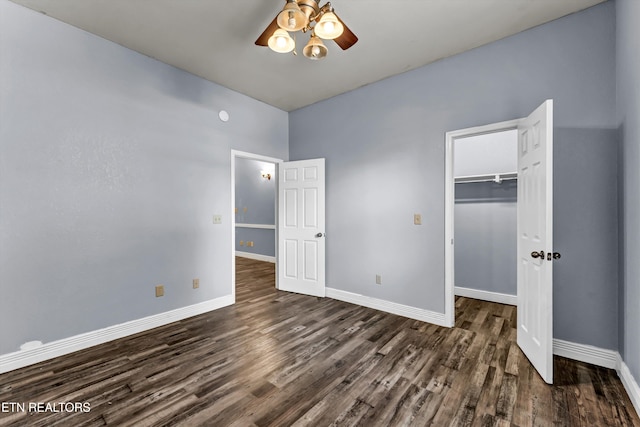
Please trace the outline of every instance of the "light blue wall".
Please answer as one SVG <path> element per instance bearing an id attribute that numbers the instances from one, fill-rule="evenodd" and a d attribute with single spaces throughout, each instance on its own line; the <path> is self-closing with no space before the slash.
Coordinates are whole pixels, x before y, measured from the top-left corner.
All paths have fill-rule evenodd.
<path id="1" fill-rule="evenodd" d="M 640 82 L 638 78 L 640 71 L 640 4 L 637 0 L 616 0 L 617 24 L 617 61 L 618 113 L 619 135 L 621 139 L 621 194 L 624 201 L 621 205 L 620 218 L 621 226 L 620 230 L 622 259 L 621 265 L 620 322 L 621 328 L 622 356 L 637 382 L 640 382 L 640 292 L 640 194 L 638 189 L 640 181 Z"/>
<path id="2" fill-rule="evenodd" d="M 382 81 L 290 113 L 290 159 L 325 157 L 327 170 L 327 282 L 330 287 L 438 312 L 444 311 L 444 134 L 448 131 L 497 122 L 526 116 L 549 97 L 555 101 L 555 127 L 567 129 L 610 129 L 615 127 L 615 4 L 608 2 L 488 45 Z M 564 310 L 563 316 L 586 315 L 597 325 L 581 343 L 617 349 L 617 330 L 608 328 L 608 318 L 617 312 L 617 293 L 609 280 L 602 282 L 597 274 L 586 283 L 576 283 L 562 276 L 562 269 L 557 269 L 555 303 Z M 584 287 L 609 291 L 597 310 L 582 314 L 582 308 L 564 297 L 567 288 L 576 292 Z M 562 323 L 564 318 L 556 316 L 554 323 L 555 337 L 568 340 L 583 335 L 581 325 Z M 308 123 L 319 119 L 330 133 L 308 133 Z M 558 218 L 556 222 L 581 221 L 580 206 L 569 218 Z M 567 257 L 575 248 L 573 242 L 563 242 L 561 237 L 555 241 L 559 246 L 570 245 L 565 251 Z M 414 212 L 423 214 L 423 226 L 415 226 L 412 222 Z M 617 254 L 605 255 L 607 263 L 617 264 Z M 375 285 L 375 274 L 383 275 L 383 286 Z M 610 150 L 617 150 L 614 140 Z M 615 206 L 610 214 L 616 217 Z"/>
<path id="3" fill-rule="evenodd" d="M 275 225 L 276 178 L 274 164 L 247 158 L 235 158 L 235 184 L 236 224 L 254 224 Z M 275 257 L 275 229 L 259 229 L 236 226 L 235 247 L 237 251 L 252 253 Z M 261 176 L 262 171 L 270 173 L 272 177 L 269 181 Z M 246 246 L 247 241 L 255 242 L 253 247 Z M 246 242 L 242 247 L 240 241 Z"/>
<path id="4" fill-rule="evenodd" d="M 288 155 L 288 117 L 287 113 L 12 3 L 0 0 L 0 287 L 0 354 L 16 351 L 22 343 L 33 340 L 48 342 L 231 294 L 231 148 L 286 159 Z M 217 111 L 225 108 L 232 116 L 227 124 L 218 120 Z M 154 298 L 154 285 L 165 284 L 165 297 Z M 212 214 L 223 214 L 223 225 L 212 225 Z M 192 290 L 191 279 L 200 278 L 200 289 Z"/>

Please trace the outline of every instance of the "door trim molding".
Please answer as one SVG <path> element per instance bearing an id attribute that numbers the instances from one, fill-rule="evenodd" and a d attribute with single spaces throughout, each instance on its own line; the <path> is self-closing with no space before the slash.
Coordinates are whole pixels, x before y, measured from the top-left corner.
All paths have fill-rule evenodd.
<path id="1" fill-rule="evenodd" d="M 491 124 L 446 132 L 445 137 L 445 237 L 444 242 L 445 248 L 445 297 L 444 316 L 445 326 L 453 327 L 455 320 L 455 302 L 454 249 L 454 210 L 455 196 L 454 161 L 454 143 L 456 139 L 516 129 L 522 119 L 515 119 Z"/>
<path id="2" fill-rule="evenodd" d="M 233 298 L 233 303 L 235 303 L 236 289 L 236 273 L 235 262 L 236 250 L 235 241 L 236 237 L 235 190 L 236 179 L 235 178 L 235 162 L 237 158 L 251 159 L 275 164 L 275 177 L 276 181 L 275 198 L 275 218 L 278 218 L 278 183 L 277 179 L 278 169 L 278 165 L 284 161 L 277 158 L 231 149 L 231 178 L 230 192 L 231 196 L 229 215 L 231 219 L 231 271 L 231 294 Z M 274 226 L 275 234 L 274 243 L 276 244 L 274 261 L 276 265 L 276 270 L 275 285 L 278 289 L 278 268 L 277 255 L 278 229 L 277 224 Z"/>

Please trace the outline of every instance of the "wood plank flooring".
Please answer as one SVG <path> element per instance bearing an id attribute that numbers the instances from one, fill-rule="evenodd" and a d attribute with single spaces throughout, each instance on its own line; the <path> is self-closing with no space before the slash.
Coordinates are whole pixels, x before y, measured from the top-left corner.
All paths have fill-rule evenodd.
<path id="1" fill-rule="evenodd" d="M 640 426 L 640 421 L 614 371 L 560 358 L 555 358 L 555 386 L 547 386 L 534 371 L 515 343 L 516 308 L 464 298 L 456 299 L 456 327 L 445 328 L 326 298 L 311 297 L 274 290 L 274 264 L 237 258 L 237 305 L 218 310 L 42 363 L 0 375 L 0 426 L 297 426 Z M 90 405 L 90 411 L 65 406 L 60 401 Z M 50 403 L 49 409 L 43 405 L 30 412 L 28 402 Z M 25 412 L 18 407 L 7 404 L 24 404 Z"/>

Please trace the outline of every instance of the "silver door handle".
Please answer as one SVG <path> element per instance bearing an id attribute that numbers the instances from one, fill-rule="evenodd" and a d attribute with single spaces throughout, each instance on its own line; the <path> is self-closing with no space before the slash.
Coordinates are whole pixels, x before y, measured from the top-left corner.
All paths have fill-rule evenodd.
<path id="1" fill-rule="evenodd" d="M 320 238 L 324 236 L 325 234 L 321 232 L 317 233 L 315 236 L 316 238 Z"/>

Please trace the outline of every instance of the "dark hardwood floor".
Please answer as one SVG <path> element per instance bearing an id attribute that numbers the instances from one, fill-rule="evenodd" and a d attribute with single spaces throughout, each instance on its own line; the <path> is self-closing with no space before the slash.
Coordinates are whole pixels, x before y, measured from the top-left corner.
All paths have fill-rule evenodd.
<path id="1" fill-rule="evenodd" d="M 640 426 L 640 421 L 614 371 L 556 357 L 554 387 L 544 384 L 515 344 L 515 307 L 462 298 L 456 300 L 456 328 L 441 327 L 334 300 L 311 297 L 274 290 L 274 264 L 237 258 L 237 304 L 149 331 L 5 374 L 0 375 L 0 402 L 5 404 L 0 415 L 0 425 L 55 426 L 227 426 L 327 426 L 332 425 L 401 426 Z M 6 404 L 31 402 L 56 403 L 45 412 L 11 409 Z M 60 406 L 59 402 L 88 403 L 88 407 Z"/>

